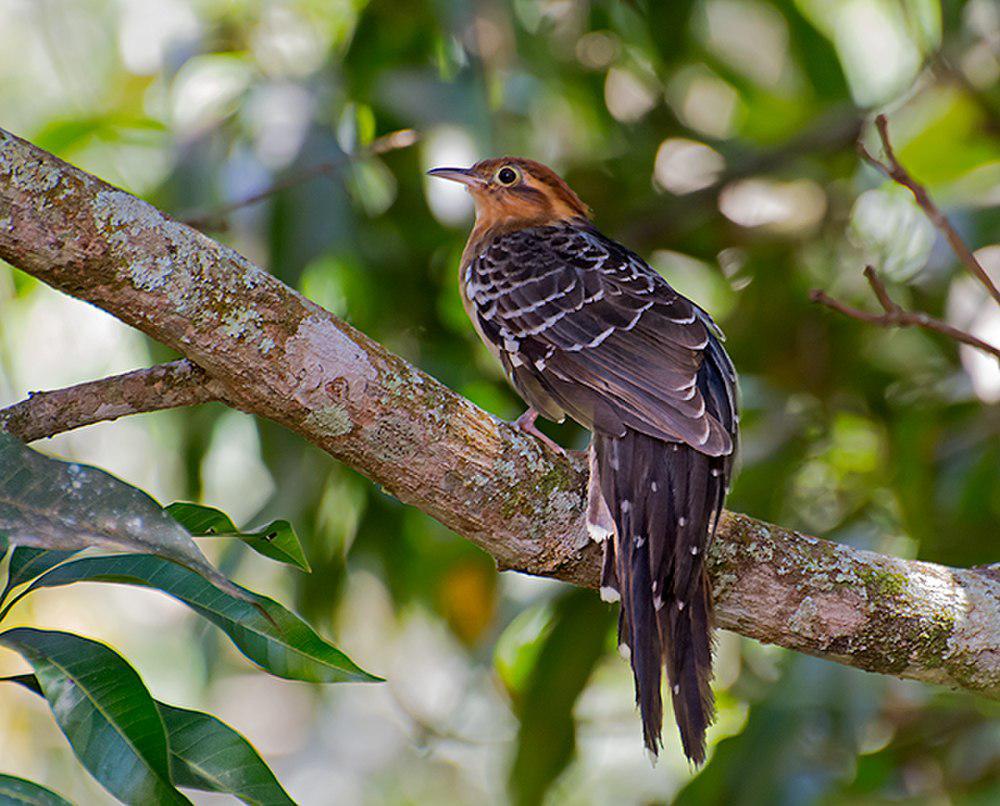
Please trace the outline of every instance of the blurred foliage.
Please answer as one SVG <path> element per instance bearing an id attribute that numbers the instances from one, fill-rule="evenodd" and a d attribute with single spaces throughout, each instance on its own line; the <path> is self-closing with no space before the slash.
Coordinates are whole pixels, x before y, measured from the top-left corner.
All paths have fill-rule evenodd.
<path id="1" fill-rule="evenodd" d="M 887 269 L 895 299 L 997 341 L 997 313 L 905 197 L 855 157 L 856 137 L 875 147 L 869 115 L 886 110 L 899 158 L 927 187 L 992 272 L 1000 269 L 1000 106 L 999 19 L 992 0 L 717 0 L 326 1 L 192 0 L 60 3 L 8 0 L 0 9 L 0 123 L 180 217 L 203 216 L 319 164 L 339 165 L 230 214 L 212 233 L 492 412 L 511 419 L 521 406 L 464 319 L 454 277 L 471 212 L 465 196 L 424 177 L 427 168 L 511 152 L 551 162 L 590 205 L 602 230 L 641 252 L 679 288 L 718 315 L 743 383 L 743 463 L 729 507 L 864 548 L 962 566 L 994 562 L 1000 513 L 1000 376 L 995 362 L 925 331 L 883 331 L 811 306 L 808 289 L 820 286 L 853 305 L 875 308 L 860 271 L 867 260 Z M 713 803 L 996 802 L 1000 797 L 997 711 L 975 698 L 874 676 L 737 640 L 719 659 L 720 722 L 705 769 L 688 770 L 671 735 L 659 768 L 645 764 L 627 667 L 610 648 L 594 665 L 591 638 L 558 664 L 569 631 L 587 617 L 603 635 L 612 611 L 558 585 L 494 574 L 489 557 L 274 425 L 210 406 L 96 428 L 55 442 L 58 450 L 112 469 L 158 495 L 217 504 L 239 520 L 294 522 L 313 574 L 290 573 L 270 583 L 291 592 L 304 616 L 337 631 L 353 657 L 388 678 L 384 694 L 309 695 L 315 707 L 284 750 L 289 791 L 306 802 L 537 802 L 663 802 Z M 169 357 L 163 348 L 93 321 L 19 273 L 0 274 L 0 400 Z M 233 659 L 207 635 L 202 696 L 210 700 L 232 684 Z M 420 131 L 421 144 L 376 157 L 362 151 L 374 138 L 404 128 Z M 219 562 L 228 575 L 260 577 L 259 561 L 231 548 Z M 565 444 L 584 445 L 579 428 L 545 427 Z M 53 345 L 52 356 L 36 336 L 43 326 Z"/>
<path id="2" fill-rule="evenodd" d="M 570 763 L 575 746 L 574 706 L 605 649 L 607 630 L 612 620 L 609 609 L 589 591 L 578 590 L 561 597 L 552 616 L 552 623 L 538 654 L 531 665 L 530 677 L 524 683 L 523 690 L 512 692 L 520 727 L 517 754 L 510 771 L 510 788 L 515 802 L 521 804 L 539 803 L 552 780 Z"/>

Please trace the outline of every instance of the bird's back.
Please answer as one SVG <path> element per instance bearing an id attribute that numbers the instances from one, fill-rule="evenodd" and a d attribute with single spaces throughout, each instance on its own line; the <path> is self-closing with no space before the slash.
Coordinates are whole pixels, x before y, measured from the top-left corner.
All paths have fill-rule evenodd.
<path id="1" fill-rule="evenodd" d="M 661 439 L 681 441 L 709 455 L 731 454 L 736 434 L 735 371 L 721 344 L 719 331 L 706 313 L 677 292 L 639 257 L 585 223 L 566 222 L 487 235 L 471 248 L 460 279 L 470 316 L 483 339 L 488 342 L 521 394 L 528 378 L 543 388 L 560 407 L 587 428 L 620 435 L 626 426 Z"/>

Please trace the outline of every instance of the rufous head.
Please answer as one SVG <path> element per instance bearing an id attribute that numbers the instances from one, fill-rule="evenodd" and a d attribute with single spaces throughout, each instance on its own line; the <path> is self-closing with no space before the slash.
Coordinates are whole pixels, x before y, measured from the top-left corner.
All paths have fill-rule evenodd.
<path id="1" fill-rule="evenodd" d="M 589 218 L 589 209 L 576 194 L 553 170 L 538 162 L 524 158 L 505 157 L 482 160 L 469 168 L 434 168 L 429 175 L 463 183 L 474 200 L 477 218 L 476 229 L 536 226 L 572 219 Z"/>

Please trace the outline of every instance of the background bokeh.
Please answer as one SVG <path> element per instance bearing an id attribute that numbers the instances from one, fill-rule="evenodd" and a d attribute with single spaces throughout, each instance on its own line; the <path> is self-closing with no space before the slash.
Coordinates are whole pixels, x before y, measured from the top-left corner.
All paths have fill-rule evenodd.
<path id="1" fill-rule="evenodd" d="M 1000 276 L 1000 7 L 991 0 L 700 0 L 693 2 L 382 0 L 0 0 L 0 125 L 181 217 L 200 217 L 208 231 L 489 410 L 510 419 L 521 407 L 464 319 L 454 278 L 472 207 L 461 190 L 424 177 L 427 168 L 511 152 L 552 163 L 593 208 L 600 228 L 638 251 L 721 322 L 742 380 L 744 449 L 730 508 L 860 547 L 963 566 L 996 561 L 1000 525 L 1000 372 L 995 361 L 924 331 L 882 331 L 808 303 L 809 288 L 820 287 L 861 308 L 875 305 L 860 273 L 866 261 L 882 269 L 896 298 L 998 343 L 1000 315 L 911 201 L 855 156 L 859 133 L 877 150 L 869 116 L 886 111 L 900 159 L 929 188 L 989 270 Z M 718 717 L 704 770 L 688 769 L 671 726 L 661 764 L 653 770 L 642 751 L 629 671 L 613 649 L 611 608 L 562 584 L 496 572 L 488 556 L 282 429 L 216 405 L 95 426 L 36 447 L 107 468 L 166 502 L 184 497 L 222 507 L 241 523 L 288 517 L 302 534 L 315 573 L 302 575 L 235 548 L 214 557 L 236 580 L 288 602 L 387 684 L 313 687 L 256 674 L 219 636 L 162 595 L 108 585 L 43 592 L 21 604 L 12 621 L 72 630 L 110 642 L 132 660 L 158 699 L 213 711 L 251 738 L 302 804 L 658 803 L 1000 803 L 1000 711 L 977 697 L 852 670 L 722 633 L 718 641 Z M 170 358 L 165 349 L 99 312 L 0 264 L 0 402 Z M 109 801 L 74 760 L 42 701 L 15 687 L 0 687 L 0 769 L 39 780 L 81 804 Z M 374 138 L 405 127 L 420 132 L 420 143 L 373 158 L 364 149 Z M 314 177 L 220 218 L 213 211 L 303 171 Z M 586 436 L 569 425 L 549 433 L 581 448 Z M 12 653 L 1 653 L 0 673 L 22 669 Z"/>

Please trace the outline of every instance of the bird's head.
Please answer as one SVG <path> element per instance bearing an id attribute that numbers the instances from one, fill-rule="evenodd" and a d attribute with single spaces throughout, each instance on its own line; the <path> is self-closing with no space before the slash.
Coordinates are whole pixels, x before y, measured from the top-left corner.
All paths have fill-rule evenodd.
<path id="1" fill-rule="evenodd" d="M 538 162 L 524 158 L 505 157 L 483 160 L 468 168 L 434 168 L 429 175 L 463 183 L 474 200 L 477 218 L 477 230 L 514 227 L 538 226 L 565 220 L 589 218 L 590 210 L 576 194 L 553 170 Z"/>

